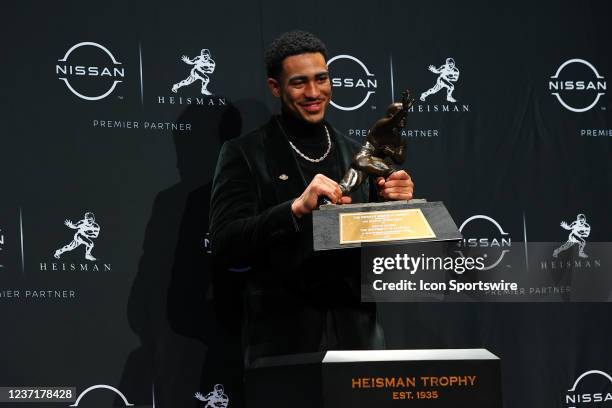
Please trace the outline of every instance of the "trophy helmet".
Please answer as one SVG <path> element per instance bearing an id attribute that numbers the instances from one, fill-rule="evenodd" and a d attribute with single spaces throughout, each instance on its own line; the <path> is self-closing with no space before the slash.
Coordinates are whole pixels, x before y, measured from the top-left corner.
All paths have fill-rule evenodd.
<path id="1" fill-rule="evenodd" d="M 586 221 L 586 216 L 583 214 L 578 214 L 577 219 L 577 220 L 582 222 Z"/>
<path id="2" fill-rule="evenodd" d="M 201 52 L 201 56 L 208 57 L 210 57 L 210 53 L 209 49 L 202 49 Z"/>
<path id="3" fill-rule="evenodd" d="M 453 58 L 447 58 L 446 60 L 446 64 L 449 65 L 454 66 L 455 64 L 455 62 Z"/>
<path id="4" fill-rule="evenodd" d="M 223 394 L 224 390 L 223 385 L 221 384 L 216 384 L 214 387 L 214 391 L 218 393 L 219 394 Z"/>
<path id="5" fill-rule="evenodd" d="M 95 221 L 95 217 L 93 213 L 91 212 L 87 212 L 84 214 L 84 218 L 89 221 Z"/>

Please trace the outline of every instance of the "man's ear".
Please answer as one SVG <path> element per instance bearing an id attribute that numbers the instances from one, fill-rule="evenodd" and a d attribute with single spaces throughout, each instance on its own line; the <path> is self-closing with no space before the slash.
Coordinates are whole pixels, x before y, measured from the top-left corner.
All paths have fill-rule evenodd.
<path id="1" fill-rule="evenodd" d="M 267 81 L 268 86 L 270 90 L 270 91 L 274 97 L 280 97 L 280 84 L 277 79 L 272 78 L 268 78 Z"/>

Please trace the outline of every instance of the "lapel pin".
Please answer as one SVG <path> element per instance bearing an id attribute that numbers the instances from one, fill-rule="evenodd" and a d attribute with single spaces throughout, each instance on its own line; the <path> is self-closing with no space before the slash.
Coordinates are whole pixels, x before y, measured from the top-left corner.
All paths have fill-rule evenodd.
<path id="1" fill-rule="evenodd" d="M 281 174 L 278 178 L 281 180 L 285 181 L 288 180 L 289 177 L 285 174 Z"/>

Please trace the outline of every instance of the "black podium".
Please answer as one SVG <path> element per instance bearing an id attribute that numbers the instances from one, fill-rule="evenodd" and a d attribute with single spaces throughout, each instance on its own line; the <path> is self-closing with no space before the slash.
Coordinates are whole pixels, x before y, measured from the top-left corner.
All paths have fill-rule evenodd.
<path id="1" fill-rule="evenodd" d="M 379 408 L 404 406 L 437 408 L 456 407 L 485 408 L 502 407 L 500 367 L 500 359 L 485 349 L 440 349 L 432 350 L 329 351 L 325 353 L 318 353 L 271 357 L 258 360 L 246 371 L 246 396 L 248 408 L 302 408 L 327 408 L 346 407 Z"/>

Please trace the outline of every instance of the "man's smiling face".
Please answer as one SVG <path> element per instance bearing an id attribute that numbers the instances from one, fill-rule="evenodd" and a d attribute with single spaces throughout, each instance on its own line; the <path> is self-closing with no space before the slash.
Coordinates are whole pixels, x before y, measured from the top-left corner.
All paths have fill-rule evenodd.
<path id="1" fill-rule="evenodd" d="M 282 70 L 278 79 L 268 78 L 268 84 L 273 95 L 281 98 L 283 110 L 311 124 L 320 122 L 324 119 L 325 111 L 330 102 L 331 94 L 331 84 L 324 56 L 318 52 L 294 55 L 287 57 L 282 61 Z"/>

